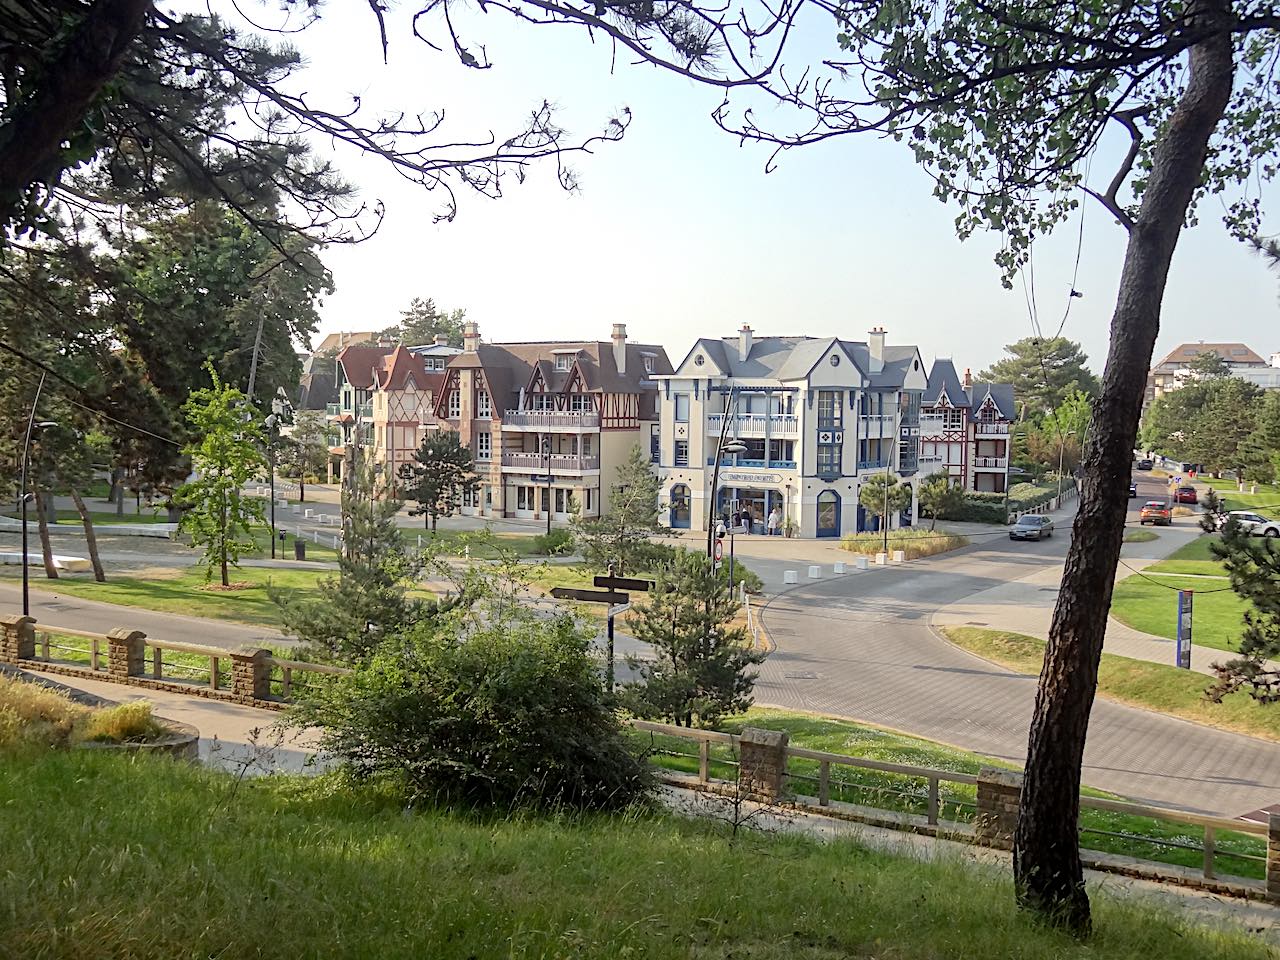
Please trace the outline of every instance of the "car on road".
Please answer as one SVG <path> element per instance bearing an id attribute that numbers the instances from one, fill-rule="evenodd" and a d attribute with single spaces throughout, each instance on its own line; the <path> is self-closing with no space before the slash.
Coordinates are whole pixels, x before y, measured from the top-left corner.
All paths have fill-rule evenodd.
<path id="1" fill-rule="evenodd" d="M 1043 515 L 1028 514 L 1019 518 L 1009 532 L 1009 539 L 1014 540 L 1023 540 L 1032 539 L 1038 541 L 1053 534 L 1053 522 L 1051 518 Z"/>
<path id="2" fill-rule="evenodd" d="M 1136 482 L 1131 481 L 1129 488 L 1129 493 L 1128 495 L 1130 499 L 1136 498 L 1138 495 L 1137 485 Z"/>
<path id="3" fill-rule="evenodd" d="M 1232 511 L 1227 515 L 1241 525 L 1246 531 L 1255 536 L 1280 537 L 1280 521 L 1266 518 L 1260 514 L 1249 511 Z"/>
<path id="4" fill-rule="evenodd" d="M 1147 471 L 1152 470 L 1154 465 L 1152 460 L 1143 458 L 1137 461 L 1136 464 L 1136 469 L 1143 471 Z"/>
<path id="5" fill-rule="evenodd" d="M 1187 503 L 1194 504 L 1198 503 L 1198 496 L 1195 488 L 1188 485 L 1183 485 L 1176 488 L 1173 500 L 1177 503 Z"/>
<path id="6" fill-rule="evenodd" d="M 1142 506 L 1140 514 L 1140 526 L 1149 523 L 1155 525 L 1171 525 L 1172 519 L 1171 506 L 1161 501 L 1148 501 Z"/>

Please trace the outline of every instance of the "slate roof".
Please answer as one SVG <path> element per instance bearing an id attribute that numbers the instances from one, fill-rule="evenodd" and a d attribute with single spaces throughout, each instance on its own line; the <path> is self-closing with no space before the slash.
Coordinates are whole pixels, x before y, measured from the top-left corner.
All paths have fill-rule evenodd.
<path id="1" fill-rule="evenodd" d="M 440 372 L 431 372 L 426 369 L 423 357 L 402 346 L 398 346 L 388 355 L 382 358 L 381 364 L 377 371 L 377 387 L 382 390 L 398 391 L 405 389 L 410 376 L 418 388 L 428 390 L 433 397 L 438 396 L 444 380 L 444 374 Z"/>
<path id="2" fill-rule="evenodd" d="M 344 348 L 338 355 L 346 380 L 359 389 L 370 389 L 374 386 L 375 370 L 381 367 L 383 358 L 392 353 L 394 348 L 390 346 L 377 346 L 365 344 L 357 344 Z"/>
<path id="3" fill-rule="evenodd" d="M 953 408 L 968 409 L 970 419 L 975 419 L 977 411 L 989 395 L 1003 417 L 1010 420 L 1016 418 L 1016 406 L 1013 385 L 981 382 L 971 382 L 967 391 L 951 360 L 940 358 L 935 360 L 929 374 L 928 383 L 921 402 L 926 407 L 936 405 L 940 400 L 944 391 Z"/>
<path id="4" fill-rule="evenodd" d="M 772 379 L 786 381 L 804 379 L 833 346 L 838 347 L 873 387 L 901 387 L 910 371 L 917 349 L 910 345 L 885 345 L 884 350 L 884 366 L 881 371 L 870 373 L 871 362 L 868 344 L 864 342 L 800 336 L 788 337 L 754 337 L 746 360 L 739 360 L 737 336 L 718 339 L 703 338 L 695 343 L 688 356 L 700 352 L 733 379 Z"/>

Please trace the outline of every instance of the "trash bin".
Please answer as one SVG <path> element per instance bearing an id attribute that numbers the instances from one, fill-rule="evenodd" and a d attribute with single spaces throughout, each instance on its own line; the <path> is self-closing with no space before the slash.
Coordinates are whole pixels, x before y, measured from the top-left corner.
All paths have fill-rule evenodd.
<path id="1" fill-rule="evenodd" d="M 294 540 L 294 551 L 296 560 L 306 560 L 306 541 L 300 538 Z"/>

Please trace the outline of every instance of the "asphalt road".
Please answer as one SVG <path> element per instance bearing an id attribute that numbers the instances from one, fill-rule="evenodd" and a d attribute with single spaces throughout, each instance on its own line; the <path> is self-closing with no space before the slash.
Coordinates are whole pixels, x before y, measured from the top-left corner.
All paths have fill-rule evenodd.
<path id="1" fill-rule="evenodd" d="M 1013 542 L 995 536 L 942 559 L 798 586 L 769 602 L 762 618 L 778 648 L 763 666 L 755 691 L 758 702 L 855 718 L 1019 763 L 1023 761 L 1037 678 L 1012 673 L 969 654 L 940 639 L 930 627 L 931 613 L 946 605 L 1061 562 L 1069 539 L 1069 521 L 1062 521 L 1055 536 L 1043 542 Z M 1156 805 L 1167 805 L 1235 817 L 1280 802 L 1280 749 L 1275 744 L 1097 700 L 1092 715 L 1082 775 L 1086 784 Z M 1163 492 L 1163 483 L 1143 478 L 1134 506 Z"/>

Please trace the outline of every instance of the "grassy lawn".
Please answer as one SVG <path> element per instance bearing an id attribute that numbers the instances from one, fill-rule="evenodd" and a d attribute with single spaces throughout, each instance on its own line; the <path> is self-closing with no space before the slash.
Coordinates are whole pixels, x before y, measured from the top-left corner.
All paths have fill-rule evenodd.
<path id="1" fill-rule="evenodd" d="M 1034 921 L 1016 909 L 1007 870 L 974 867 L 949 858 L 923 863 L 868 850 L 845 838 L 823 842 L 783 834 L 731 837 L 725 824 L 640 811 L 620 816 L 524 813 L 481 815 L 405 806 L 398 798 L 341 778 L 262 777 L 241 782 L 215 771 L 146 757 L 130 760 L 73 750 L 10 758 L 0 785 L 0 832 L 23 840 L 8 847 L 0 881 L 0 944 L 13 957 L 157 960 L 179 957 L 340 958 L 575 958 L 798 960 L 1128 960 L 1140 956 L 1172 960 L 1262 960 L 1272 949 L 1244 932 L 1209 930 L 1173 913 L 1095 893 L 1095 935 L 1084 944 Z"/>
<path id="2" fill-rule="evenodd" d="M 1110 612 L 1118 621 L 1140 631 L 1169 639 L 1176 638 L 1177 618 L 1177 589 L 1194 590 L 1194 641 L 1196 645 L 1232 652 L 1237 648 L 1242 627 L 1242 614 L 1249 604 L 1229 589 L 1228 580 L 1197 579 L 1160 574 L 1157 583 L 1140 576 L 1131 576 L 1116 584 Z M 1182 564 L 1200 561 L 1177 561 Z"/>
<path id="3" fill-rule="evenodd" d="M 1204 534 L 1183 545 L 1163 560 L 1146 568 L 1145 573 L 1190 574 L 1216 576 L 1226 576 L 1221 563 L 1214 558 L 1211 552 L 1211 544 L 1219 540 L 1218 535 Z"/>
<path id="4" fill-rule="evenodd" d="M 1213 704 L 1202 696 L 1211 678 L 1179 668 L 1103 653 L 1097 693 L 1106 699 L 1180 717 L 1190 721 L 1280 742 L 1280 710 L 1259 705 L 1242 692 L 1229 696 L 1220 704 Z M 1025 674 L 1038 675 L 1043 658 L 1044 643 L 1038 639 L 1014 633 L 965 627 L 953 627 L 942 630 L 950 641 L 973 653 Z"/>
<path id="5" fill-rule="evenodd" d="M 114 511 L 100 511 L 89 509 L 90 521 L 95 524 L 120 524 L 163 523 L 168 522 L 167 512 L 162 509 L 145 508 L 141 513 L 134 513 L 132 505 L 127 505 L 123 516 L 117 516 Z M 59 509 L 56 524 L 80 527 L 82 523 L 79 514 L 73 509 Z M 8 509 L 3 515 L 12 519 L 19 519 L 20 515 Z M 35 521 L 34 510 L 29 510 L 28 519 L 33 526 Z"/>
<path id="6" fill-rule="evenodd" d="M 467 555 L 480 559 L 496 559 L 504 552 L 513 552 L 520 557 L 531 557 L 536 555 L 534 551 L 534 535 L 496 533 L 491 531 L 431 531 L 409 527 L 401 529 L 406 543 L 416 547 L 420 535 L 424 549 L 432 543 L 443 556 L 462 556 Z"/>
<path id="7" fill-rule="evenodd" d="M 249 583 L 245 589 L 226 591 L 205 589 L 204 569 L 192 567 L 157 572 L 146 577 L 112 577 L 105 583 L 97 583 L 90 577 L 65 575 L 56 581 L 31 580 L 32 589 L 54 591 L 87 599 L 166 612 L 259 625 L 275 626 L 279 624 L 278 608 L 267 595 L 267 584 L 303 590 L 314 588 L 318 579 L 334 574 L 330 571 L 252 568 L 246 567 L 231 573 L 232 581 Z M 18 575 L 10 570 L 4 574 L 10 578 Z"/>
<path id="8" fill-rule="evenodd" d="M 746 714 L 726 721 L 718 728 L 736 734 L 746 725 L 788 731 L 791 745 L 874 760 L 972 774 L 986 765 L 1013 769 L 1012 764 L 925 740 L 847 721 L 755 707 Z M 1154 843 L 1152 839 L 1176 843 L 1199 842 L 1198 829 L 1106 811 L 1085 809 L 1082 814 L 1082 845 L 1090 849 L 1193 867 L 1201 865 L 1202 852 Z M 887 810 L 924 814 L 927 807 L 927 782 L 872 770 L 833 766 L 830 773 L 831 799 Z M 636 731 L 636 742 L 661 751 L 652 759 L 661 766 L 688 773 L 698 772 L 697 745 L 679 738 L 656 736 Z M 940 818 L 963 822 L 974 819 L 975 786 L 940 783 Z M 817 796 L 817 762 L 792 759 L 789 763 L 789 790 L 800 795 Z M 1219 834 L 1220 850 L 1255 856 L 1265 855 L 1265 839 L 1245 834 Z M 1218 861 L 1219 872 L 1261 879 L 1264 864 L 1223 854 Z M 737 774 L 729 748 L 712 745 L 710 776 L 732 780 Z M 1092 796 L 1114 797 L 1101 791 L 1086 790 Z M 962 628 L 967 633 L 995 633 Z M 1020 657 L 1030 652 L 1019 648 Z M 1038 673 L 1039 659 L 1032 669 Z"/>
<path id="9" fill-rule="evenodd" d="M 1135 543 L 1150 542 L 1159 539 L 1159 535 L 1153 531 L 1144 529 L 1130 529 L 1125 534 L 1123 538 L 1123 542 L 1128 543 Z"/>
<path id="10" fill-rule="evenodd" d="M 1263 484 L 1257 484 L 1257 493 L 1250 493 L 1251 484 L 1246 484 L 1244 492 L 1238 491 L 1236 481 L 1232 479 L 1216 479 L 1199 475 L 1196 480 L 1214 488 L 1222 499 L 1226 509 L 1231 510 L 1249 509 L 1260 510 L 1265 513 L 1269 510 L 1274 514 L 1280 511 L 1280 486 Z"/>

